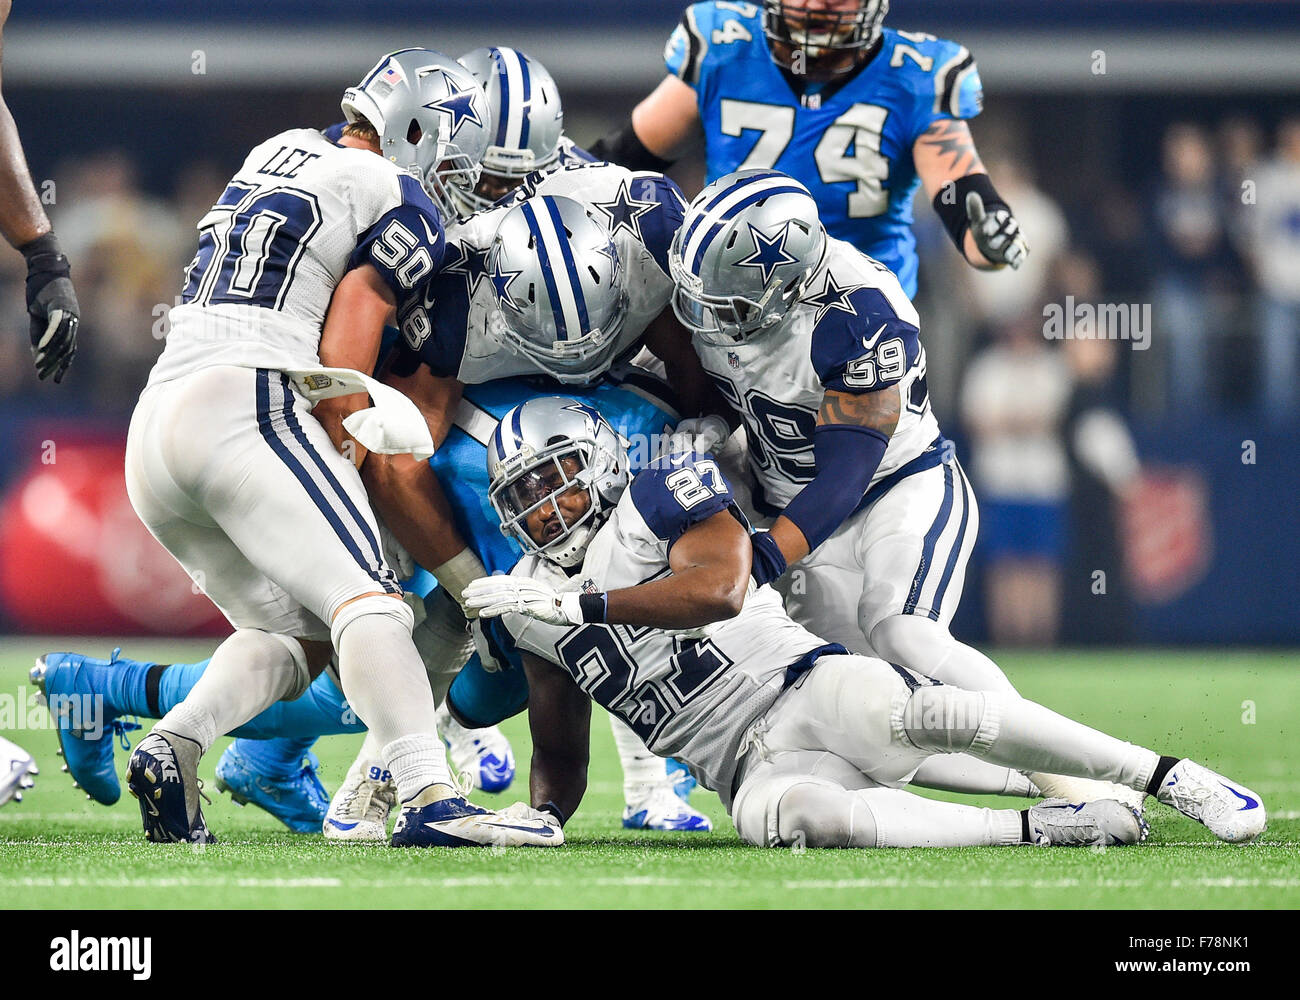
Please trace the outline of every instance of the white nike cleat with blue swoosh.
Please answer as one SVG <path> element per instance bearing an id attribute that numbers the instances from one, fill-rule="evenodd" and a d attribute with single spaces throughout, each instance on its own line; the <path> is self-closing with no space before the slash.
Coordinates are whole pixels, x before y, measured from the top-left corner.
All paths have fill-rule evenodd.
<path id="1" fill-rule="evenodd" d="M 1233 843 L 1240 843 L 1252 840 L 1264 830 L 1266 823 L 1265 809 L 1258 794 L 1189 759 L 1182 759 L 1168 772 L 1157 793 L 1157 800 L 1204 824 L 1219 839 Z"/>

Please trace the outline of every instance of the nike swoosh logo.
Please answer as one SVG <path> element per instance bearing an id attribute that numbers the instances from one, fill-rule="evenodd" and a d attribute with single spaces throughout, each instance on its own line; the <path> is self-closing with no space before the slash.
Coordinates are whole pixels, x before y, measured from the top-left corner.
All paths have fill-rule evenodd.
<path id="1" fill-rule="evenodd" d="M 882 323 L 881 327 L 874 332 L 870 337 L 863 337 L 862 342 L 864 349 L 871 349 L 871 344 L 886 328 L 887 324 Z"/>
<path id="2" fill-rule="evenodd" d="M 354 829 L 358 824 L 357 822 L 347 823 L 340 822 L 332 818 L 328 819 L 328 823 L 335 828 L 346 831 Z"/>
<path id="3" fill-rule="evenodd" d="M 436 245 L 438 241 L 438 236 L 433 233 L 430 229 L 427 221 L 423 215 L 420 215 L 419 218 L 427 236 L 427 239 L 430 245 Z"/>
<path id="4" fill-rule="evenodd" d="M 1247 811 L 1258 807 L 1260 802 L 1248 796 L 1243 794 L 1225 783 L 1221 782 L 1231 793 L 1241 799 L 1246 804 L 1237 811 Z"/>

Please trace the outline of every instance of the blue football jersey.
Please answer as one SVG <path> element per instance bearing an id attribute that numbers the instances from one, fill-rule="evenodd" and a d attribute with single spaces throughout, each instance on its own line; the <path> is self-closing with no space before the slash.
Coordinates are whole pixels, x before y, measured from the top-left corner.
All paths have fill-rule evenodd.
<path id="1" fill-rule="evenodd" d="M 911 152 L 916 141 L 937 119 L 972 119 L 982 108 L 982 87 L 974 59 L 963 46 L 925 34 L 885 29 L 876 56 L 845 81 L 806 85 L 800 94 L 773 60 L 763 30 L 761 5 L 719 1 L 692 4 L 669 40 L 664 54 L 668 70 L 695 88 L 707 149 L 707 182 L 741 168 L 776 168 L 799 180 L 813 193 L 827 231 L 890 267 L 910 298 L 916 294 L 917 260 L 911 205 L 919 180 Z"/>

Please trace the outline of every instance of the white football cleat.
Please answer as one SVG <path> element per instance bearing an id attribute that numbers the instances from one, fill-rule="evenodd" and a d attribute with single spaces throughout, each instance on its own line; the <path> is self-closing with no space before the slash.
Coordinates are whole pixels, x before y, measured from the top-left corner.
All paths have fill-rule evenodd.
<path id="1" fill-rule="evenodd" d="M 1062 799 L 1049 799 L 1028 809 L 1028 820 L 1031 842 L 1038 846 L 1116 846 L 1137 843 L 1146 839 L 1150 827 L 1134 808 L 1114 800 L 1104 799 L 1082 803 L 1071 803 Z"/>
<path id="2" fill-rule="evenodd" d="M 332 798 L 322 829 L 326 840 L 381 843 L 387 841 L 387 824 L 390 813 L 397 803 L 397 790 L 389 772 L 379 761 L 365 761 L 357 760 L 351 767 L 343 783 Z"/>
<path id="3" fill-rule="evenodd" d="M 638 786 L 627 798 L 622 820 L 623 827 L 630 829 L 643 829 L 660 831 L 709 832 L 713 829 L 711 820 L 682 799 L 676 794 L 674 781 L 659 782 Z"/>
<path id="4" fill-rule="evenodd" d="M 1144 792 L 1110 782 L 1093 779 L 1050 774 L 1039 772 L 1033 772 L 1026 775 L 1038 788 L 1043 796 L 1050 799 L 1063 799 L 1073 802 L 1087 802 L 1105 799 L 1118 801 L 1139 811 L 1143 810 L 1146 796 Z"/>
<path id="5" fill-rule="evenodd" d="M 405 802 L 394 829 L 391 841 L 392 847 L 558 847 L 564 844 L 564 834 L 556 817 L 527 808 L 498 813 L 472 805 L 447 784 L 432 784 Z"/>
<path id="6" fill-rule="evenodd" d="M 455 721 L 444 702 L 434 718 L 437 731 L 447 748 L 449 760 L 459 775 L 469 777 L 471 788 L 493 793 L 504 791 L 513 781 L 516 769 L 511 744 L 497 726 L 471 730 L 465 728 Z"/>
<path id="7" fill-rule="evenodd" d="M 0 736 L 0 807 L 10 801 L 22 801 L 22 791 L 33 786 L 33 777 L 39 773 L 34 759 L 24 750 L 16 744 Z"/>
<path id="8" fill-rule="evenodd" d="M 1189 759 L 1182 759 L 1168 772 L 1156 795 L 1159 801 L 1202 823 L 1219 839 L 1232 843 L 1241 843 L 1254 839 L 1264 830 L 1266 823 L 1265 809 L 1258 794 Z"/>

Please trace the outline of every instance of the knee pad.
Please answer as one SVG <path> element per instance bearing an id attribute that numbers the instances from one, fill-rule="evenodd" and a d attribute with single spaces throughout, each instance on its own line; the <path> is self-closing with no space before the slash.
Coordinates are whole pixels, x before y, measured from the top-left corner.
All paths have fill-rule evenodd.
<path id="1" fill-rule="evenodd" d="M 977 755 L 987 751 L 997 737 L 1000 719 L 996 695 L 970 691 L 945 685 L 917 687 L 912 693 L 903 710 L 901 724 L 904 737 L 918 749 L 943 753 L 973 752 Z"/>
<path id="2" fill-rule="evenodd" d="M 751 845 L 769 847 L 814 847 L 841 848 L 851 846 L 865 835 L 874 843 L 874 827 L 869 810 L 854 807 L 858 800 L 856 794 L 830 780 L 804 775 L 774 775 L 743 783 L 733 807 L 733 820 L 742 840 Z"/>
<path id="3" fill-rule="evenodd" d="M 399 622 L 409 636 L 414 626 L 414 613 L 411 608 L 405 601 L 390 596 L 370 595 L 353 601 L 345 606 L 335 615 L 330 628 L 330 638 L 337 651 L 344 631 L 358 619 L 371 615 L 383 616 Z"/>
<path id="4" fill-rule="evenodd" d="M 280 701 L 294 701 L 307 691 L 313 680 L 306 652 L 302 645 L 296 638 L 274 633 L 264 633 L 279 641 L 289 652 L 293 663 L 294 675 L 292 686 L 288 692 L 281 697 Z"/>

